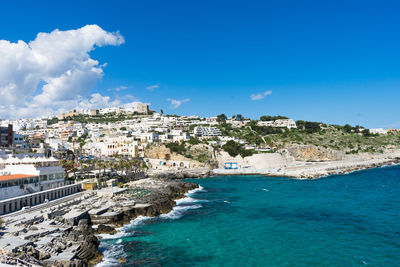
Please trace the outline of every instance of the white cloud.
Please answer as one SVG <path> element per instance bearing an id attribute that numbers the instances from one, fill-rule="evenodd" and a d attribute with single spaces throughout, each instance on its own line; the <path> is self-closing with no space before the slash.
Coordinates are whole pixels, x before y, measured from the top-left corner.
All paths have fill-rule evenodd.
<path id="1" fill-rule="evenodd" d="M 77 108 L 80 109 L 96 109 L 110 107 L 114 107 L 119 106 L 123 103 L 118 99 L 116 99 L 112 100 L 110 96 L 103 96 L 99 93 L 95 93 L 90 96 L 90 98 L 84 99 L 77 104 Z"/>
<path id="2" fill-rule="evenodd" d="M 177 100 L 168 98 L 167 101 L 171 102 L 171 104 L 173 108 L 177 108 L 181 106 L 182 104 L 190 101 L 190 99 L 188 98 L 181 100 Z"/>
<path id="3" fill-rule="evenodd" d="M 119 87 L 111 89 L 109 90 L 117 91 L 117 92 L 125 90 L 129 88 L 130 87 L 124 86 L 119 86 Z"/>
<path id="4" fill-rule="evenodd" d="M 146 87 L 147 90 L 152 91 L 155 89 L 159 88 L 161 86 L 158 84 L 154 84 L 156 85 L 153 85 Z"/>
<path id="5" fill-rule="evenodd" d="M 251 100 L 260 100 L 266 97 L 267 96 L 272 94 L 272 90 L 268 90 L 268 91 L 263 92 L 265 93 L 251 94 L 250 96 Z"/>
<path id="6" fill-rule="evenodd" d="M 39 33 L 34 40 L 27 43 L 21 40 L 15 43 L 5 40 L 0 40 L 0 117 L 29 117 L 50 114 L 63 110 L 67 110 L 76 107 L 75 105 L 93 105 L 99 101 L 104 104 L 113 101 L 99 94 L 94 94 L 86 98 L 89 92 L 103 76 L 103 69 L 107 64 L 100 65 L 98 61 L 91 58 L 89 52 L 98 47 L 109 45 L 117 46 L 124 43 L 124 39 L 118 32 L 112 33 L 105 31 L 97 25 L 88 25 L 78 29 L 65 31 L 55 30 L 50 33 Z"/>

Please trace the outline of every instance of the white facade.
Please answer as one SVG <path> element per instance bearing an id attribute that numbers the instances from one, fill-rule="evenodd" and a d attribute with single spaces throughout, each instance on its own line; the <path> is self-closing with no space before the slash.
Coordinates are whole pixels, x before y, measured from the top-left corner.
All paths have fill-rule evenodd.
<path id="1" fill-rule="evenodd" d="M 212 137 L 213 136 L 219 136 L 221 135 L 221 131 L 218 128 L 214 127 L 200 127 L 198 126 L 194 128 L 194 132 L 193 132 L 195 136 L 205 137 L 206 136 Z"/>
<path id="2" fill-rule="evenodd" d="M 116 154 L 121 155 L 136 157 L 137 155 L 137 150 L 138 142 L 131 137 L 130 138 L 123 136 L 109 137 L 103 139 L 85 144 L 84 149 L 88 154 L 100 157 L 103 156 L 108 157 Z"/>
<path id="3" fill-rule="evenodd" d="M 383 134 L 383 135 L 387 134 L 387 130 L 386 130 L 382 128 L 377 128 L 373 129 L 369 129 L 369 132 L 372 134 Z"/>
<path id="4" fill-rule="evenodd" d="M 13 137 L 14 135 L 14 144 L 13 142 L 14 148 L 16 148 L 29 149 L 29 145 L 25 141 L 25 136 L 14 132 Z"/>
<path id="5" fill-rule="evenodd" d="M 297 128 L 296 123 L 291 119 L 277 119 L 279 120 L 271 121 L 258 121 L 257 124 L 259 126 L 279 127 L 288 128 L 288 129 L 293 128 Z"/>
<path id="6" fill-rule="evenodd" d="M 179 160 L 175 160 L 155 159 L 149 159 L 151 158 L 145 160 L 147 161 L 145 162 L 149 163 L 150 166 L 153 171 L 156 170 L 166 170 L 171 168 L 180 169 L 186 169 L 191 168 L 190 162 L 189 161 Z"/>
<path id="7" fill-rule="evenodd" d="M 14 157 L 7 155 L 4 157 L 0 157 L 0 176 L 15 175 L 19 174 L 30 175 L 38 177 L 37 181 L 31 183 L 9 187 L 0 187 L 0 199 L 6 199 L 12 197 L 16 197 L 49 189 L 58 187 L 64 185 L 64 169 L 59 164 L 59 160 L 52 158 L 36 157 L 32 157 L 17 155 L 20 157 Z"/>

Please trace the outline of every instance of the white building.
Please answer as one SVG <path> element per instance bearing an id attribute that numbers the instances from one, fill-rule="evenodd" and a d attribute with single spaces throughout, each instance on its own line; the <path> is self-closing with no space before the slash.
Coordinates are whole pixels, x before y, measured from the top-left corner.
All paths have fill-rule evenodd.
<path id="1" fill-rule="evenodd" d="M 206 137 L 219 136 L 221 135 L 221 131 L 218 128 L 214 127 L 200 127 L 198 126 L 194 128 L 194 132 L 193 132 L 195 136 L 202 137 Z"/>
<path id="2" fill-rule="evenodd" d="M 0 200 L 26 195 L 53 188 L 59 187 L 65 185 L 64 178 L 64 170 L 60 165 L 58 160 L 54 158 L 46 158 L 38 155 L 38 157 L 20 154 L 14 155 L 16 156 L 2 154 L 0 157 L 0 176 L 2 176 L 3 182 L 0 189 Z"/>
<path id="3" fill-rule="evenodd" d="M 288 128 L 288 129 L 293 128 L 297 128 L 296 123 L 291 119 L 277 119 L 279 120 L 271 121 L 258 121 L 257 124 L 259 126 L 279 127 Z"/>
<path id="4" fill-rule="evenodd" d="M 382 128 L 377 128 L 373 129 L 369 129 L 369 132 L 372 134 L 380 134 L 384 135 L 387 134 L 387 130 L 386 130 Z"/>
<path id="5" fill-rule="evenodd" d="M 14 132 L 13 137 L 14 137 L 14 141 L 13 144 L 14 148 L 29 149 L 29 146 L 27 142 L 25 142 L 25 136 Z"/>

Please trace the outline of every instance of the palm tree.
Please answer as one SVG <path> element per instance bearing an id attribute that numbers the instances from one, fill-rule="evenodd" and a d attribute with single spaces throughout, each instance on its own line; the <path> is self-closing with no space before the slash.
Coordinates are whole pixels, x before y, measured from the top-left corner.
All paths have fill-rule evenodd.
<path id="1" fill-rule="evenodd" d="M 104 178 L 105 174 L 105 163 L 100 161 L 98 165 L 99 169 L 99 176 L 102 169 L 103 169 L 103 175 L 102 175 Z"/>
<path id="2" fill-rule="evenodd" d="M 72 170 L 74 166 L 73 165 L 73 161 L 63 160 L 62 160 L 61 164 L 65 171 L 65 174 L 66 178 L 69 178 L 69 174 L 71 170 Z"/>
<path id="3" fill-rule="evenodd" d="M 135 173 L 138 173 L 140 171 L 141 167 L 141 161 L 137 159 L 136 159 L 134 160 L 133 161 L 133 162 Z"/>

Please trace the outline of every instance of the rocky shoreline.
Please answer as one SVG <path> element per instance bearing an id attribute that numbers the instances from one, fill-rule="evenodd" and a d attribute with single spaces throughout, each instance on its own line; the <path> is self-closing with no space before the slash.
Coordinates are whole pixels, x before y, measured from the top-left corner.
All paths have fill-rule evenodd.
<path id="1" fill-rule="evenodd" d="M 178 173 L 173 171 L 158 173 L 152 177 L 130 182 L 121 187 L 107 188 L 90 192 L 81 192 L 73 198 L 69 197 L 66 201 L 49 207 L 37 208 L 4 217 L 5 226 L 0 236 L 0 252 L 10 257 L 34 264 L 31 266 L 46 266 L 69 267 L 93 266 L 101 262 L 103 256 L 98 250 L 100 243 L 101 234 L 116 234 L 119 228 L 128 224 L 139 216 L 153 217 L 170 212 L 176 205 L 175 200 L 184 198 L 186 193 L 199 187 L 197 184 L 180 181 L 184 178 L 202 178 L 217 175 L 248 175 L 253 174 L 269 176 L 285 176 L 300 179 L 316 179 L 330 175 L 345 174 L 360 170 L 400 164 L 400 157 L 390 159 L 384 158 L 354 161 L 316 162 L 305 162 L 279 170 L 248 170 L 244 172 L 240 170 L 229 170 L 225 173 L 217 173 L 206 170 L 192 172 L 182 171 Z"/>
<path id="2" fill-rule="evenodd" d="M 392 159 L 373 159 L 360 161 L 348 162 L 343 161 L 337 162 L 331 162 L 321 163 L 309 166 L 304 166 L 300 169 L 297 167 L 284 169 L 284 176 L 290 177 L 298 179 L 317 179 L 328 176 L 333 175 L 342 175 L 357 171 L 383 167 L 384 166 L 392 166 L 400 164 L 400 158 L 396 158 Z"/>
<path id="3" fill-rule="evenodd" d="M 176 205 L 175 200 L 180 199 L 185 197 L 185 194 L 194 189 L 199 188 L 197 184 L 172 180 L 158 180 L 158 182 L 154 183 L 149 187 L 145 185 L 143 186 L 150 179 L 145 179 L 145 182 L 141 181 L 130 183 L 130 186 L 152 189 L 151 193 L 150 193 L 139 200 L 136 204 L 142 208 L 134 208 L 125 210 L 122 218 L 118 220 L 110 222 L 106 224 L 99 224 L 94 232 L 98 236 L 102 234 L 108 234 L 112 235 L 118 232 L 116 229 L 128 224 L 133 220 L 139 216 L 154 217 L 163 214 L 169 213 Z M 119 260 L 124 261 L 124 258 Z M 97 261 L 96 264 L 101 261 Z M 166 185 L 162 184 L 166 183 Z"/>
<path id="4" fill-rule="evenodd" d="M 314 162 L 297 162 L 286 167 L 265 169 L 252 169 L 248 168 L 244 169 L 237 169 L 231 170 L 219 169 L 213 170 L 213 175 L 263 175 L 269 177 L 287 177 L 295 179 L 317 179 L 331 175 L 346 174 L 356 171 L 400 164 L 400 158 L 392 158 L 390 159 L 384 158 L 378 159 L 367 159 L 352 161 L 336 161 Z"/>
<path id="5" fill-rule="evenodd" d="M 37 266 L 75 267 L 94 266 L 102 260 L 103 256 L 98 250 L 100 243 L 98 235 L 106 233 L 111 234 L 116 233 L 116 228 L 123 226 L 138 216 L 155 216 L 170 212 L 176 204 L 174 200 L 182 198 L 188 191 L 198 188 L 197 184 L 173 180 L 149 178 L 129 183 L 122 188 L 100 190 L 94 193 L 83 193 L 79 200 L 47 209 L 41 209 L 11 217 L 5 218 L 5 227 L 0 238 L 0 246 L 3 253 L 9 257 L 25 261 Z"/>

